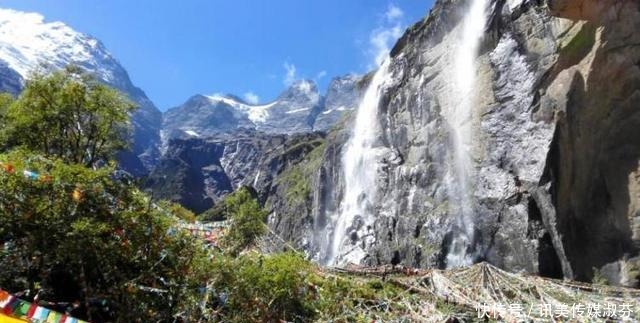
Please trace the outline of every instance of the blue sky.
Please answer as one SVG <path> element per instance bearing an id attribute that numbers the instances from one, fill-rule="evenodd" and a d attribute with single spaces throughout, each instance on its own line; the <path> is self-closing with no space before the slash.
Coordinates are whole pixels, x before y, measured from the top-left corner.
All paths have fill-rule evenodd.
<path id="1" fill-rule="evenodd" d="M 375 66 L 376 60 L 408 26 L 424 17 L 432 6 L 432 0 L 190 0 L 177 1 L 127 0 L 0 0 L 0 6 L 19 10 L 40 12 L 49 21 L 63 21 L 78 31 L 90 34 L 100 39 L 128 71 L 134 83 L 143 89 L 162 111 L 180 104 L 193 94 L 231 93 L 244 97 L 249 101 L 266 102 L 275 98 L 287 84 L 296 79 L 305 78 L 316 80 L 324 91 L 331 77 L 351 73 L 364 73 Z"/>

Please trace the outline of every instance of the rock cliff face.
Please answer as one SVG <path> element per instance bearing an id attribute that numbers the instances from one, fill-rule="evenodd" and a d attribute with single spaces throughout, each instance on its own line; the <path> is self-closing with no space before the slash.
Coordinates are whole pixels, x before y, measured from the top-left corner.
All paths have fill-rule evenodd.
<path id="1" fill-rule="evenodd" d="M 250 130 L 239 130 L 231 133 L 217 135 L 204 139 L 193 138 L 171 140 L 166 151 L 155 170 L 151 173 L 147 185 L 152 192 L 155 198 L 173 200 L 197 213 L 203 212 L 214 206 L 219 199 L 239 188 L 245 186 L 254 187 L 259 193 L 259 198 L 263 204 L 276 188 L 277 184 L 274 179 L 288 167 L 301 162 L 305 155 L 323 142 L 323 136 L 318 133 L 301 134 L 297 135 L 268 134 Z"/>
<path id="2" fill-rule="evenodd" d="M 465 17 L 473 1 L 439 0 L 426 18 L 409 29 L 392 50 L 389 66 L 389 81 L 384 84 L 376 111 L 381 131 L 377 134 L 378 151 L 376 201 L 369 211 L 375 219 L 372 226 L 363 227 L 362 214 L 343 232 L 335 232 L 335 222 L 345 195 L 343 163 L 344 146 L 351 135 L 351 120 L 329 135 L 319 162 L 315 157 L 298 166 L 301 174 L 308 174 L 310 189 L 286 204 L 287 189 L 273 191 L 270 223 L 275 230 L 320 261 L 326 261 L 330 236 L 346 235 L 351 242 L 341 245 L 339 259 L 351 259 L 349 253 L 363 251 L 362 263 L 401 263 L 413 266 L 445 267 L 460 228 L 460 218 L 465 208 L 471 209 L 471 239 L 463 252 L 474 261 L 485 260 L 509 270 L 589 280 L 595 268 L 602 268 L 615 283 L 636 284 L 640 235 L 640 107 L 640 9 L 637 1 L 503 1 L 487 1 L 485 30 L 473 59 L 475 85 L 465 99 L 453 95 L 455 52 L 459 50 Z M 468 206 L 452 196 L 460 191 L 456 170 L 456 143 L 463 146 L 470 165 L 465 181 L 469 181 Z M 457 122 L 459 99 L 471 102 L 465 118 Z M 463 141 L 456 137 L 465 128 Z"/>
<path id="3" fill-rule="evenodd" d="M 576 34 L 560 53 L 560 57 L 543 84 L 547 90 L 540 98 L 541 107 L 556 108 L 555 131 L 548 156 L 546 172 L 541 181 L 548 190 L 551 201 L 555 208 L 556 227 L 562 238 L 562 247 L 575 277 L 586 278 L 590 276 L 592 267 L 599 268 L 608 263 L 609 273 L 612 264 L 619 264 L 619 271 L 609 279 L 627 285 L 637 284 L 639 261 L 637 257 L 640 244 L 640 198 L 638 194 L 640 166 L 640 44 L 640 4 L 636 1 L 551 1 L 549 4 L 553 14 L 582 24 Z"/>

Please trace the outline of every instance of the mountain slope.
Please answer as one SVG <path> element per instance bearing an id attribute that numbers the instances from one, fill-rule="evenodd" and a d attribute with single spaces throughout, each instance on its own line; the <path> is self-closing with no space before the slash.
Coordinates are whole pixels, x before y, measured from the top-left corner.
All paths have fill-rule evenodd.
<path id="1" fill-rule="evenodd" d="M 138 175 L 144 174 L 154 163 L 158 156 L 159 130 L 161 125 L 162 115 L 141 89 L 133 85 L 126 71 L 108 51 L 101 42 L 90 36 L 78 32 L 60 22 L 45 22 L 44 17 L 36 13 L 28 13 L 5 9 L 0 9 L 0 90 L 15 93 L 19 92 L 30 73 L 38 69 L 60 69 L 70 64 L 81 67 L 101 81 L 125 93 L 139 108 L 132 116 L 135 131 L 134 136 L 133 155 L 126 153 L 121 154 L 124 168 Z"/>

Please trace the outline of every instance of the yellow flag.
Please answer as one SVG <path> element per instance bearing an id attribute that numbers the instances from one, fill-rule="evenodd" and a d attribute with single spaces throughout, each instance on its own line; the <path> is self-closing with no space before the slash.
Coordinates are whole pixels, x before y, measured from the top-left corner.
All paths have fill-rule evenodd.
<path id="1" fill-rule="evenodd" d="M 13 318 L 2 313 L 0 313 L 0 323 L 20 323 L 29 322 L 26 320 L 24 320 Z"/>
<path id="2" fill-rule="evenodd" d="M 83 196 L 83 194 L 79 187 L 76 187 L 73 192 L 72 195 L 73 200 L 77 202 L 79 202 L 82 200 Z"/>

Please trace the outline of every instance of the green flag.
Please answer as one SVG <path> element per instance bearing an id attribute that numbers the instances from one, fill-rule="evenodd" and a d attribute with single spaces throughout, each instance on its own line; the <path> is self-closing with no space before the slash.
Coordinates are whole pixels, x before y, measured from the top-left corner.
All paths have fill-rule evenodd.
<path id="1" fill-rule="evenodd" d="M 26 318 L 31 304 L 22 300 L 19 300 L 17 305 L 14 310 L 14 316 L 21 318 Z"/>

